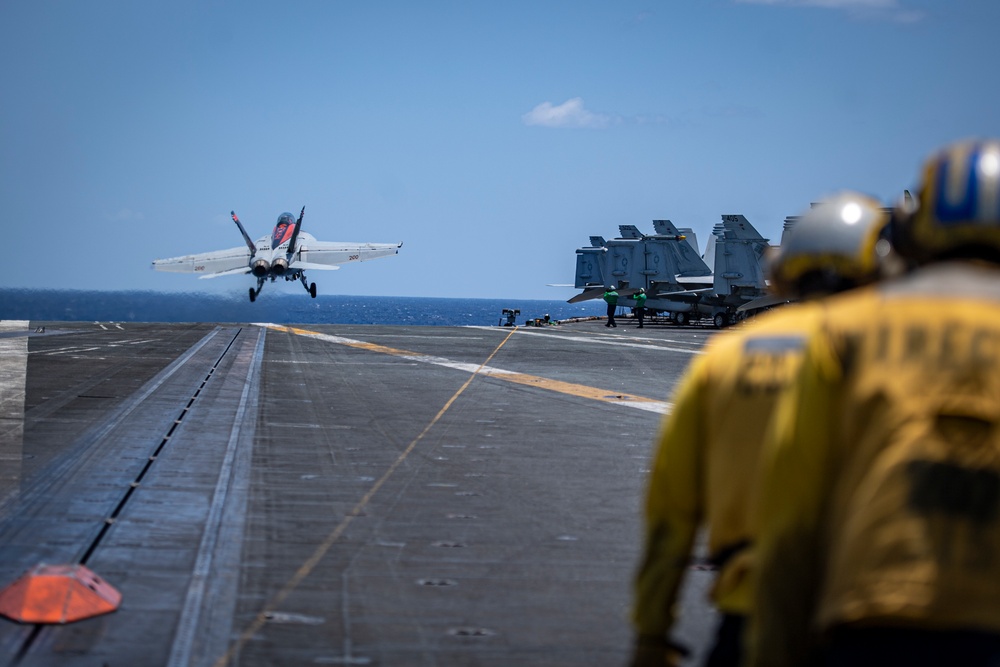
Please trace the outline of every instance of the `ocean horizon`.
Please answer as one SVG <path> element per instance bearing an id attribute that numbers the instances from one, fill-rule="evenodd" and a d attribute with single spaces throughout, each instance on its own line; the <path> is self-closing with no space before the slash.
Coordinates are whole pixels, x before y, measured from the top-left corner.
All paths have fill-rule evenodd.
<path id="1" fill-rule="evenodd" d="M 502 309 L 520 309 L 515 323 L 522 325 L 529 319 L 540 318 L 548 314 L 554 321 L 603 315 L 606 307 L 601 300 L 572 304 L 557 300 L 447 298 L 378 296 L 320 295 L 313 299 L 307 295 L 274 293 L 262 295 L 254 304 L 241 292 L 238 297 L 201 293 L 167 293 L 148 291 L 39 290 L 3 288 L 0 292 L 0 319 L 12 320 L 55 321 L 159 322 L 269 322 L 291 324 L 362 324 L 452 326 L 476 325 L 496 326 L 503 318 Z"/>

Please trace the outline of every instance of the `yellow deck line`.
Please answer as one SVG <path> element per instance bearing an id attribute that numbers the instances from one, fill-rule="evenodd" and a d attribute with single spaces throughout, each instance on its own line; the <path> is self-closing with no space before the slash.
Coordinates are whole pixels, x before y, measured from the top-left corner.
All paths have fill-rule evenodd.
<path id="1" fill-rule="evenodd" d="M 671 403 L 631 394 L 624 394 L 585 385 L 555 380 L 533 375 L 515 372 L 488 366 L 481 366 L 399 349 L 381 345 L 308 330 L 271 324 L 264 324 L 269 328 L 315 338 L 353 348 L 390 355 L 411 360 L 489 376 L 517 384 L 536 387 L 555 392 L 622 406 L 663 414 L 670 412 Z"/>

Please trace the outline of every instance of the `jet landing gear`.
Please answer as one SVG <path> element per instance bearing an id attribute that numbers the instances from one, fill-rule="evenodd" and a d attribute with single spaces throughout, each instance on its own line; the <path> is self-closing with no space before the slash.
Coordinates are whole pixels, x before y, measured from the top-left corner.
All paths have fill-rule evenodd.
<path id="1" fill-rule="evenodd" d="M 285 274 L 285 280 L 288 281 L 298 279 L 312 298 L 316 298 L 317 292 L 317 287 L 315 283 L 307 283 L 304 273 L 296 273 L 294 274 Z M 255 302 L 256 298 L 260 293 L 268 276 L 258 278 L 257 288 L 249 288 L 249 298 L 251 303 Z M 272 274 L 270 278 L 273 283 L 275 278 Z"/>
<path id="2" fill-rule="evenodd" d="M 317 292 L 316 284 L 314 283 L 307 284 L 305 275 L 302 272 L 299 277 L 301 282 L 303 286 L 309 293 L 312 298 L 316 298 Z"/>
<path id="3" fill-rule="evenodd" d="M 256 288 L 249 288 L 249 299 L 251 303 L 255 302 L 256 298 L 259 294 L 263 286 L 265 281 L 263 277 L 260 277 Z"/>

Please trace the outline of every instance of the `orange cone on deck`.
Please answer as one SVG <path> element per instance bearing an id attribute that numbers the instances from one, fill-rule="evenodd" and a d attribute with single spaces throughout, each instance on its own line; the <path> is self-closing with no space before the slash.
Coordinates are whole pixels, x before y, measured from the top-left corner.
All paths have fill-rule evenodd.
<path id="1" fill-rule="evenodd" d="M 122 595 L 113 587 L 83 565 L 52 565 L 40 564 L 25 573 L 18 579 L 0 592 L 0 614 L 21 623 L 64 624 L 110 612 L 118 608 Z"/>

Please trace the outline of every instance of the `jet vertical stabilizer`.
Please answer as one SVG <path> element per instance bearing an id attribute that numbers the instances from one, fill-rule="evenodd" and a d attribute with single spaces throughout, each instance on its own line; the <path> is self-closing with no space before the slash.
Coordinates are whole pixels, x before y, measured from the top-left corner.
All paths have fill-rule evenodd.
<path id="1" fill-rule="evenodd" d="M 669 220 L 653 220 L 654 231 L 656 235 L 667 236 L 676 236 L 681 235 L 681 231 Z"/>
<path id="2" fill-rule="evenodd" d="M 716 244 L 719 237 L 721 237 L 724 232 L 724 228 L 720 222 L 714 226 L 707 242 L 705 251 L 702 258 L 706 265 L 713 267 L 715 266 Z"/>
<path id="3" fill-rule="evenodd" d="M 741 214 L 735 215 L 722 215 L 722 224 L 725 229 L 730 232 L 732 238 L 744 240 L 765 240 L 747 219 Z"/>
<path id="4" fill-rule="evenodd" d="M 632 225 L 619 225 L 620 234 L 622 239 L 641 239 L 645 236 L 640 232 L 636 226 Z"/>
<path id="5" fill-rule="evenodd" d="M 679 230 L 682 236 L 684 236 L 686 241 L 691 247 L 695 254 L 700 258 L 699 249 L 697 238 L 695 231 L 691 228 L 680 228 Z"/>
<path id="6" fill-rule="evenodd" d="M 604 278 L 621 287 L 623 282 L 629 287 L 645 287 L 644 277 L 641 273 L 645 266 L 644 253 L 644 244 L 641 238 L 618 238 L 607 241 L 608 255 Z"/>
<path id="7" fill-rule="evenodd" d="M 669 249 L 674 258 L 675 275 L 683 277 L 699 277 L 710 276 L 712 272 L 710 267 L 698 254 L 696 243 L 687 238 L 680 238 L 686 235 L 669 220 L 654 220 L 653 223 L 658 237 L 665 237 L 670 239 Z"/>
<path id="8" fill-rule="evenodd" d="M 289 260 L 296 250 L 296 245 L 303 219 L 304 215 L 305 206 L 303 206 L 294 227 L 288 246 L 287 253 Z"/>
<path id="9" fill-rule="evenodd" d="M 762 295 L 766 287 L 762 259 L 769 245 L 767 240 L 741 215 L 723 215 L 722 234 L 716 233 L 714 291 L 719 297 L 755 298 Z"/>
<path id="10" fill-rule="evenodd" d="M 789 232 L 795 225 L 799 221 L 800 216 L 795 215 L 793 216 L 786 216 L 783 225 L 782 233 L 780 243 L 784 245 L 786 237 Z"/>
<path id="11" fill-rule="evenodd" d="M 604 265 L 606 261 L 607 250 L 603 246 L 595 247 L 577 248 L 576 273 L 574 287 L 583 289 L 600 285 L 605 285 L 605 277 Z"/>

